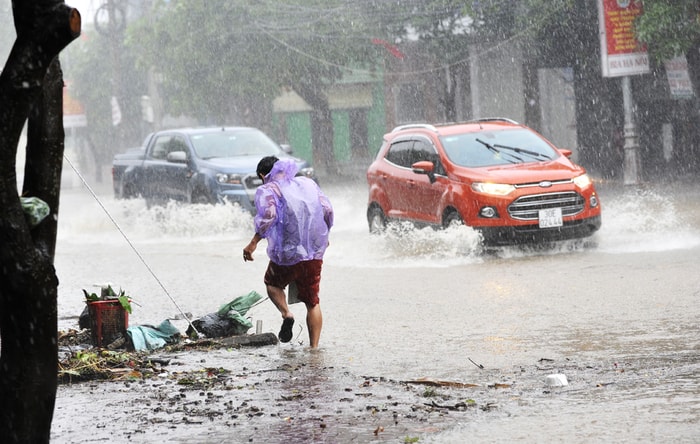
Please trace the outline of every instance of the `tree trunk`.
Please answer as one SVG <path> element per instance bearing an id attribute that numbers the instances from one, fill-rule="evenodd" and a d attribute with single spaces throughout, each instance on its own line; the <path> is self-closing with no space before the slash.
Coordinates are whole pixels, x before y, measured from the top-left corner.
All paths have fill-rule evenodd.
<path id="1" fill-rule="evenodd" d="M 327 97 L 318 87 L 307 84 L 298 84 L 294 86 L 295 91 L 312 107 L 311 118 L 312 145 L 313 161 L 314 168 L 318 170 L 321 175 L 334 175 L 338 173 L 333 150 L 333 128 L 332 115 Z"/>
<path id="2" fill-rule="evenodd" d="M 0 375 L 0 397 L 4 405 L 0 413 L 0 436 L 8 443 L 36 443 L 49 442 L 57 380 L 57 280 L 53 264 L 55 246 L 64 138 L 62 122 L 62 75 L 57 54 L 80 34 L 80 16 L 77 10 L 69 7 L 59 0 L 12 2 L 17 38 L 0 77 L 0 147 L 0 208 L 5 209 L 0 216 Z M 17 147 L 21 131 L 28 118 L 28 127 L 23 195 L 37 197 L 48 203 L 51 214 L 33 229 L 24 216 L 17 189 L 16 166 Z"/>
<path id="3" fill-rule="evenodd" d="M 445 71 L 444 82 L 442 82 L 442 97 L 441 104 L 443 105 L 444 113 L 444 122 L 458 122 L 456 102 L 457 97 L 457 76 L 458 68 L 445 65 L 444 69 Z"/>
<path id="4" fill-rule="evenodd" d="M 696 96 L 696 101 L 700 95 L 700 40 L 698 40 L 691 47 L 687 52 L 686 55 L 689 76 Z"/>
<path id="5" fill-rule="evenodd" d="M 538 66 L 534 63 L 527 62 L 523 64 L 523 75 L 525 103 L 525 124 L 539 132 L 542 132 L 542 113 L 540 99 L 539 78 Z"/>
<path id="6" fill-rule="evenodd" d="M 690 155 L 692 159 L 700 159 L 700 129 L 696 123 L 700 112 L 700 39 L 697 39 L 686 54 L 689 75 L 695 96 L 694 101 L 694 106 L 689 106 L 689 113 L 691 117 L 686 119 L 687 124 L 685 126 L 688 143 L 684 147 Z M 688 169 L 696 173 L 700 170 L 700 166 L 697 161 L 691 162 L 687 162 L 679 158 L 679 161 L 683 163 L 683 168 Z"/>

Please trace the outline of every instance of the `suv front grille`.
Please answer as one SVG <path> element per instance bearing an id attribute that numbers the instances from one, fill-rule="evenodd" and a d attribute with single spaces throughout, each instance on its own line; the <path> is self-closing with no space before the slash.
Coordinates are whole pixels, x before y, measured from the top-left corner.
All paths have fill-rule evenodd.
<path id="1" fill-rule="evenodd" d="M 517 199 L 508 206 L 508 213 L 513 219 L 522 220 L 538 220 L 539 216 L 539 210 L 555 208 L 561 208 L 563 217 L 575 215 L 583 211 L 585 204 L 585 199 L 578 193 L 571 191 L 523 196 Z"/>

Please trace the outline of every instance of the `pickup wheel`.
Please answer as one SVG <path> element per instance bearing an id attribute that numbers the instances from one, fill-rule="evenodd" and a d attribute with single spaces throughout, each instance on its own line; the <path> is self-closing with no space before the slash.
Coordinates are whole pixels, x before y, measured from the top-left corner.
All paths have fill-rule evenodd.
<path id="1" fill-rule="evenodd" d="M 122 184 L 121 189 L 120 198 L 125 199 L 131 199 L 137 197 L 138 195 L 133 184 Z"/>
<path id="2" fill-rule="evenodd" d="M 212 200 L 208 195 L 208 194 L 202 191 L 194 191 L 191 197 L 191 203 L 194 204 L 215 204 Z"/>

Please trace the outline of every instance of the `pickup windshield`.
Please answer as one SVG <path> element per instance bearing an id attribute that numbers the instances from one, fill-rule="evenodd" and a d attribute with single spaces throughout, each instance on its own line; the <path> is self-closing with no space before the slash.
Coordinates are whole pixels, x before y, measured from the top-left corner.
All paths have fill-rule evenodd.
<path id="1" fill-rule="evenodd" d="M 455 164 L 466 167 L 482 167 L 525 162 L 546 161 L 559 157 L 559 153 L 535 133 L 525 129 L 514 129 L 488 132 L 477 132 L 446 136 L 442 136 L 441 140 L 448 158 Z"/>
<path id="2" fill-rule="evenodd" d="M 197 157 L 204 159 L 233 157 L 244 156 L 256 156 L 279 155 L 281 150 L 278 145 L 263 133 L 253 129 L 243 129 L 241 130 L 224 130 L 215 132 L 196 134 L 190 136 Z"/>

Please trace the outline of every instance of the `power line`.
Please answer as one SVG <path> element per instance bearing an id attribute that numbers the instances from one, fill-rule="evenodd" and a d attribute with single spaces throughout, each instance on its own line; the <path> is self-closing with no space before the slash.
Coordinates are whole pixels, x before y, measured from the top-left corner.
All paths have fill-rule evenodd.
<path id="1" fill-rule="evenodd" d="M 183 317 L 188 323 L 195 333 L 199 336 L 199 333 L 196 328 L 192 323 L 190 319 L 184 312 L 179 305 L 171 295 L 165 286 L 152 269 L 119 225 L 87 182 L 83 176 L 74 165 L 68 157 L 64 155 L 65 159 L 86 187 L 92 196 L 125 240 L 132 250 L 161 288 L 178 310 Z"/>

